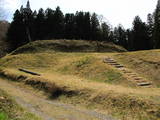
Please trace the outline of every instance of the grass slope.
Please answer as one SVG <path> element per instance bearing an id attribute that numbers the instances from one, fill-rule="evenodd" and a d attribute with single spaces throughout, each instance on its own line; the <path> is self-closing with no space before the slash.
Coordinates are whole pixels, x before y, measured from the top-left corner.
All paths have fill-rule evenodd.
<path id="1" fill-rule="evenodd" d="M 90 41 L 78 40 L 43 40 L 39 41 L 36 41 L 23 46 L 19 48 L 13 52 L 11 53 L 13 54 L 24 53 L 28 53 L 32 52 L 32 53 L 48 51 L 65 52 L 98 52 L 123 52 L 127 51 L 123 48 L 112 43 Z"/>
<path id="2" fill-rule="evenodd" d="M 160 68 L 159 70 L 160 66 L 160 50 L 150 50 L 148 51 L 131 52 L 126 53 L 116 54 L 115 54 L 114 58 L 121 62 L 121 63 L 125 65 L 129 68 L 133 69 L 137 72 L 141 74 L 143 76 L 151 81 L 158 87 L 160 87 Z"/>
<path id="3" fill-rule="evenodd" d="M 1 77 L 4 77 L 31 85 L 36 88 L 43 90 L 51 94 L 53 98 L 69 103 L 83 105 L 92 109 L 97 109 L 101 111 L 118 117 L 124 120 L 158 120 L 160 117 L 160 88 L 137 88 L 132 82 L 127 80 L 118 70 L 104 63 L 103 63 L 102 59 L 108 56 L 113 57 L 127 66 L 133 68 L 129 66 L 133 62 L 127 63 L 130 59 L 130 54 L 134 59 L 138 59 L 141 53 L 140 51 L 136 53 L 138 57 L 132 55 L 133 53 L 92 53 L 94 52 L 84 53 L 84 51 L 78 52 L 69 52 L 69 50 L 64 52 L 59 52 L 62 51 L 49 45 L 54 41 L 36 41 L 19 48 L 10 54 L 0 60 L 0 65 L 1 69 L 0 71 Z M 24 68 L 42 74 L 42 76 L 37 77 L 18 71 L 18 68 Z M 67 44 L 64 42 L 59 40 L 57 44 Z M 80 43 L 73 43 L 78 45 Z"/>

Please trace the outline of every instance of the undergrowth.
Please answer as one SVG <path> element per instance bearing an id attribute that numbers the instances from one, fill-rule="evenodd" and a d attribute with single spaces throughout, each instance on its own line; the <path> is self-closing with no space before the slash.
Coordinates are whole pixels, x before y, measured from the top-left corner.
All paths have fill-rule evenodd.
<path id="1" fill-rule="evenodd" d="M 48 75 L 48 78 L 38 77 L 34 77 L 23 74 L 21 78 L 19 74 L 15 74 L 17 70 L 12 71 L 8 70 L 0 70 L 1 76 L 5 77 L 10 76 L 10 77 L 7 77 L 11 80 L 15 80 L 21 82 L 23 82 L 41 90 L 45 91 L 51 95 L 53 99 L 57 99 L 67 103 L 82 105 L 92 109 L 98 109 L 104 111 L 108 112 L 107 113 L 122 119 L 123 120 L 158 120 L 160 116 L 160 103 L 151 98 L 155 96 L 153 95 L 151 90 L 149 94 L 149 92 L 146 88 L 146 93 L 138 90 L 134 89 L 125 88 L 118 86 L 105 85 L 100 83 L 93 83 L 85 81 L 68 79 L 68 78 L 64 76 L 65 79 L 60 79 L 55 76 L 51 79 Z M 150 95 L 147 97 L 144 95 L 146 94 Z M 154 94 L 155 94 L 156 97 L 156 91 Z"/>

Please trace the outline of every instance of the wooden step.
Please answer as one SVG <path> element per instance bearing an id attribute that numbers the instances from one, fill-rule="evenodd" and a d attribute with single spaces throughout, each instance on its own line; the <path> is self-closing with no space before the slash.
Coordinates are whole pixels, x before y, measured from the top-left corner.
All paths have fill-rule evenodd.
<path id="1" fill-rule="evenodd" d="M 133 72 L 129 71 L 124 71 L 126 70 L 122 71 L 127 74 L 131 74 Z"/>
<path id="2" fill-rule="evenodd" d="M 132 79 L 136 80 L 140 80 L 145 79 L 140 77 L 136 77 Z"/>
<path id="3" fill-rule="evenodd" d="M 123 68 L 125 66 L 121 65 L 113 65 L 117 68 Z"/>
<path id="4" fill-rule="evenodd" d="M 111 65 L 119 65 L 121 64 L 115 63 L 108 63 Z"/>
<path id="5" fill-rule="evenodd" d="M 128 75 L 136 75 L 137 77 L 137 74 L 132 72 L 125 73 Z"/>
<path id="6" fill-rule="evenodd" d="M 146 83 L 146 81 L 144 80 L 140 80 L 135 82 L 139 83 Z"/>
<path id="7" fill-rule="evenodd" d="M 144 79 L 142 78 L 141 78 L 136 75 L 127 75 L 130 77 L 134 79 Z"/>
<path id="8" fill-rule="evenodd" d="M 118 62 L 112 61 L 106 61 L 106 63 L 116 63 Z"/>
<path id="9" fill-rule="evenodd" d="M 148 86 L 152 84 L 149 82 L 145 82 L 143 83 L 139 83 L 136 85 L 141 86 Z"/>

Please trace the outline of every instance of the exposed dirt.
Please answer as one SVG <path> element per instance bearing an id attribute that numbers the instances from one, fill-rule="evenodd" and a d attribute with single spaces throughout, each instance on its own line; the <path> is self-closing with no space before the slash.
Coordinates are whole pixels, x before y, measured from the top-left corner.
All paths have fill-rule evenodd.
<path id="1" fill-rule="evenodd" d="M 85 110 L 82 108 L 76 107 L 71 105 L 67 105 L 54 100 L 50 100 L 47 95 L 44 95 L 44 93 L 34 89 L 28 86 L 21 84 L 23 83 L 18 83 L 6 80 L 0 78 L 0 89 L 4 90 L 5 91 L 11 96 L 15 99 L 16 102 L 26 109 L 35 114 L 39 116 L 44 120 L 116 120 L 111 117 L 97 112 L 95 111 Z"/>

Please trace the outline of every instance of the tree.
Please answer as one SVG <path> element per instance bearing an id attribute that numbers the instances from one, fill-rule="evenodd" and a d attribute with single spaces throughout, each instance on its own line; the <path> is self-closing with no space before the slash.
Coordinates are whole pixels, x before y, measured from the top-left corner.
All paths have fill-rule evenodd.
<path id="1" fill-rule="evenodd" d="M 153 35 L 154 43 L 154 48 L 160 48 L 160 0 L 158 0 L 157 6 L 155 11 L 154 14 L 154 31 Z"/>
<path id="2" fill-rule="evenodd" d="M 127 41 L 126 32 L 123 26 L 121 24 L 119 25 L 118 26 L 115 31 L 115 39 L 117 40 L 115 40 L 117 44 L 122 46 L 126 48 L 127 48 Z"/>
<path id="3" fill-rule="evenodd" d="M 98 40 L 99 38 L 100 26 L 99 21 L 97 17 L 97 14 L 95 13 L 93 13 L 91 17 L 91 36 L 92 40 Z"/>
<path id="4" fill-rule="evenodd" d="M 80 11 L 82 12 L 76 12 L 75 17 L 75 23 L 76 35 L 76 39 L 84 39 L 84 12 Z"/>
<path id="5" fill-rule="evenodd" d="M 26 37 L 28 38 L 26 40 L 29 42 L 33 41 L 32 40 L 31 35 L 32 27 L 33 23 L 32 25 L 33 21 L 33 16 L 32 11 L 30 7 L 30 3 L 29 0 L 27 2 L 26 8 L 22 8 L 24 7 L 22 6 L 20 11 L 23 17 L 23 20 L 22 20 L 24 24 L 26 34 L 25 38 Z"/>
<path id="6" fill-rule="evenodd" d="M 75 37 L 75 15 L 73 14 L 66 14 L 64 20 L 65 18 L 64 22 L 65 20 L 65 38 L 68 39 L 74 39 Z"/>
<path id="7" fill-rule="evenodd" d="M 8 41 L 10 45 L 11 50 L 13 50 L 20 46 L 25 44 L 31 41 L 31 37 L 33 22 L 33 18 L 34 20 L 33 16 L 32 11 L 31 11 L 29 2 L 28 0 L 26 7 L 27 8 L 23 8 L 23 7 L 22 5 L 20 11 L 18 10 L 17 9 L 14 15 L 13 20 L 11 24 L 9 29 L 8 30 L 7 37 L 8 35 Z"/>
<path id="8" fill-rule="evenodd" d="M 26 42 L 26 38 L 25 35 L 26 37 L 25 27 L 23 21 L 23 17 L 19 10 L 16 10 L 15 14 L 14 15 L 13 20 L 8 30 L 7 37 L 8 37 L 7 40 L 10 46 L 10 50 L 13 50 L 22 45 L 28 42 Z"/>
<path id="9" fill-rule="evenodd" d="M 52 39 L 54 36 L 54 13 L 55 11 L 49 8 L 48 7 L 45 11 L 46 19 L 46 25 L 45 23 L 46 29 L 46 36 L 45 34 L 46 38 L 47 39 Z"/>
<path id="10" fill-rule="evenodd" d="M 53 20 L 55 21 L 53 21 L 54 25 L 53 31 L 54 37 L 54 38 L 59 39 L 64 37 L 64 16 L 61 10 L 60 11 L 60 7 L 57 7 L 54 13 L 53 19 L 54 18 Z"/>
<path id="11" fill-rule="evenodd" d="M 45 13 L 43 9 L 41 8 L 40 8 L 37 15 L 36 16 L 35 22 L 34 25 L 35 23 L 36 33 L 36 39 L 42 40 L 43 38 L 44 40 L 46 36 L 44 35 L 46 34 L 45 30 L 46 32 L 45 21 L 46 23 L 45 18 Z"/>
<path id="12" fill-rule="evenodd" d="M 91 36 L 91 31 L 90 33 L 91 29 L 91 18 L 90 20 L 91 16 L 89 12 L 85 12 L 84 15 L 83 21 L 84 19 L 83 23 L 83 27 L 84 39 L 86 40 L 90 40 Z"/>
<path id="13" fill-rule="evenodd" d="M 133 37 L 133 44 L 134 50 L 145 50 L 150 48 L 149 45 L 150 47 L 149 43 L 150 45 L 148 31 L 147 25 L 143 22 L 142 21 L 139 16 L 136 16 L 133 22 L 133 35 L 132 33 Z"/>
<path id="14" fill-rule="evenodd" d="M 101 33 L 102 31 L 101 36 L 103 41 L 109 41 L 110 37 L 110 33 L 111 35 L 110 31 L 111 33 L 110 26 L 105 22 L 104 21 L 101 25 Z"/>
<path id="15" fill-rule="evenodd" d="M 148 14 L 147 19 L 148 35 L 149 39 L 150 49 L 153 49 L 154 47 L 153 33 L 154 31 L 154 19 L 152 14 Z"/>
<path id="16" fill-rule="evenodd" d="M 127 45 L 126 49 L 130 51 L 133 51 L 134 50 L 133 43 L 133 31 L 129 29 L 127 29 L 126 32 L 126 37 Z"/>

